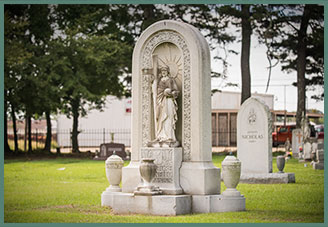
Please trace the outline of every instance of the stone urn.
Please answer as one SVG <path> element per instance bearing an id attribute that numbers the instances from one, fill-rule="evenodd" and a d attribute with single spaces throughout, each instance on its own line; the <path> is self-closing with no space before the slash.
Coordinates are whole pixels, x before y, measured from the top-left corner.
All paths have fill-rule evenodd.
<path id="1" fill-rule="evenodd" d="M 139 169 L 142 180 L 143 178 L 144 185 L 142 186 L 146 187 L 150 187 L 151 185 L 151 183 L 156 174 L 157 167 L 158 166 L 154 163 L 155 159 L 149 158 L 145 158 L 141 160 L 141 163 Z"/>
<path id="2" fill-rule="evenodd" d="M 144 195 L 149 196 L 162 194 L 162 192 L 159 187 L 153 185 L 152 182 L 156 174 L 157 167 L 158 166 L 154 163 L 155 159 L 149 158 L 145 158 L 143 159 L 142 159 L 139 167 L 140 175 L 142 179 L 143 183 L 136 188 L 136 191 L 134 191 L 134 195 Z"/>
<path id="3" fill-rule="evenodd" d="M 114 151 L 113 155 L 107 158 L 106 162 L 105 160 L 106 175 L 110 185 L 106 190 L 112 192 L 120 192 L 121 190 L 120 186 L 119 185 L 121 181 L 122 175 L 122 169 L 124 165 L 124 160 L 123 162 L 122 158 L 115 154 L 116 152 Z"/>
<path id="4" fill-rule="evenodd" d="M 284 173 L 283 170 L 285 166 L 285 157 L 281 155 L 279 156 L 277 156 L 277 162 L 276 160 L 278 171 L 279 169 L 279 173 Z"/>
<path id="5" fill-rule="evenodd" d="M 222 177 L 225 185 L 227 189 L 222 193 L 223 195 L 228 196 L 240 196 L 240 193 L 236 188 L 239 182 L 241 173 L 241 163 L 235 156 L 231 155 L 229 155 L 223 160 L 222 165 Z"/>

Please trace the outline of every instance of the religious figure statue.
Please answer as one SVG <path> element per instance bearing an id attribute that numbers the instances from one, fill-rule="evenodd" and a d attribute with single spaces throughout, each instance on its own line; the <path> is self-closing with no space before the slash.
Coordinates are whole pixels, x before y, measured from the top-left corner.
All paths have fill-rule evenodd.
<path id="1" fill-rule="evenodd" d="M 307 118 L 308 117 L 303 117 L 301 121 L 301 125 L 303 134 L 303 141 L 306 142 L 309 140 L 311 131 L 310 129 L 309 122 Z"/>
<path id="2" fill-rule="evenodd" d="M 156 109 L 156 117 L 155 119 L 156 129 L 155 133 L 156 141 L 172 145 L 176 145 L 177 140 L 176 139 L 175 133 L 177 118 L 178 120 L 177 113 L 178 107 L 176 99 L 177 99 L 179 93 L 177 85 L 174 79 L 170 77 L 169 69 L 168 67 L 164 67 L 159 70 L 159 77 L 157 87 L 156 102 L 154 106 Z"/>
<path id="3" fill-rule="evenodd" d="M 177 112 L 178 108 L 177 99 L 179 92 L 177 84 L 174 78 L 170 74 L 170 68 L 167 66 L 160 67 L 158 70 L 156 62 L 156 55 L 154 58 L 154 65 L 152 79 L 152 92 L 153 98 L 154 120 L 154 125 L 155 139 L 147 144 L 150 146 L 155 147 L 175 147 L 179 146 L 179 142 L 177 141 L 175 133 L 178 116 Z"/>

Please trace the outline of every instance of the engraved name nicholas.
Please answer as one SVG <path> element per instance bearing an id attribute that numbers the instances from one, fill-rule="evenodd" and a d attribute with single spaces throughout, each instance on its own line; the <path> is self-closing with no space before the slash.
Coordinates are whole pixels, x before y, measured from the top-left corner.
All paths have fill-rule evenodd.
<path id="1" fill-rule="evenodd" d="M 253 135 L 242 135 L 242 138 L 245 139 L 251 140 L 252 138 L 252 140 L 257 139 L 263 139 L 264 138 L 262 134 L 255 134 Z"/>

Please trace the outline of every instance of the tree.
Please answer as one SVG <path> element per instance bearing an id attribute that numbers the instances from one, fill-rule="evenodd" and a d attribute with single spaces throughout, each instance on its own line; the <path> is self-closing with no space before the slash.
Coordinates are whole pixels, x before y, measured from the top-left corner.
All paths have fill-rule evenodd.
<path id="1" fill-rule="evenodd" d="M 24 16 L 24 12 L 27 6 L 19 5 L 15 7 L 11 5 L 6 5 L 5 8 L 4 22 L 5 30 L 5 41 L 4 46 L 5 50 L 4 69 L 5 76 L 4 77 L 4 97 L 5 107 L 4 111 L 5 121 L 5 152 L 11 152 L 8 143 L 8 139 L 7 114 L 10 109 L 10 111 L 13 124 L 14 140 L 14 151 L 18 151 L 18 142 L 16 124 L 16 112 L 20 110 L 21 108 L 20 100 L 18 95 L 19 89 L 17 85 L 23 71 L 27 65 L 27 61 L 33 56 L 28 51 L 24 43 L 25 37 L 25 33 L 29 24 Z"/>
<path id="2" fill-rule="evenodd" d="M 106 95 L 114 95 L 119 97 L 125 94 L 124 87 L 121 80 L 120 75 L 124 74 L 124 67 L 126 63 L 123 56 L 131 53 L 128 46 L 120 42 L 111 40 L 105 36 L 80 37 L 72 36 L 62 40 L 56 40 L 54 49 L 58 51 L 51 53 L 56 60 L 51 69 L 52 76 L 60 78 L 59 90 L 62 95 L 62 111 L 69 117 L 73 117 L 72 138 L 72 145 L 73 152 L 79 152 L 78 143 L 78 120 L 80 116 L 85 116 L 90 108 L 94 108 L 101 109 L 105 101 Z"/>
<path id="3" fill-rule="evenodd" d="M 234 86 L 238 86 L 237 84 L 229 83 L 223 83 L 223 81 L 227 79 L 227 75 L 229 63 L 227 61 L 228 54 L 236 54 L 238 53 L 228 48 L 228 44 L 236 40 L 236 36 L 231 34 L 227 29 L 230 24 L 230 20 L 225 13 L 222 13 L 222 9 L 223 5 L 210 5 L 206 4 L 202 5 L 184 5 L 177 4 L 173 5 L 168 5 L 169 8 L 168 15 L 170 19 L 183 21 L 192 25 L 199 29 L 208 41 L 211 50 L 217 50 L 217 53 L 214 57 L 214 61 L 222 66 L 222 70 L 218 72 L 214 71 L 211 72 L 211 79 L 221 79 L 222 83 L 221 82 L 220 87 L 212 89 L 212 93 L 219 92 L 221 87 Z"/>
<path id="4" fill-rule="evenodd" d="M 42 115 L 46 108 L 45 105 L 48 105 L 46 98 L 49 90 L 44 88 L 44 77 L 48 75 L 41 74 L 45 71 L 42 68 L 45 62 L 43 61 L 49 41 L 51 38 L 54 31 L 51 26 L 52 20 L 50 7 L 47 5 L 28 5 L 25 12 L 25 19 L 30 22 L 26 32 L 26 39 L 25 44 L 32 56 L 29 60 L 28 65 L 22 74 L 20 82 L 21 87 L 20 92 L 20 99 L 23 104 L 26 117 L 29 146 L 28 147 L 28 152 L 32 151 L 32 138 L 31 132 L 32 128 L 31 119 L 35 114 Z M 51 125 L 46 127 L 51 129 Z M 52 86 L 49 83 L 48 86 Z"/>
<path id="5" fill-rule="evenodd" d="M 233 18 L 232 24 L 238 27 L 241 27 L 241 66 L 240 64 L 241 70 L 241 79 L 242 83 L 241 96 L 241 104 L 248 98 L 251 96 L 251 84 L 250 61 L 249 62 L 250 55 L 250 50 L 252 30 L 253 30 L 255 18 L 254 14 L 256 14 L 257 10 L 257 5 L 249 5 L 244 4 L 240 5 L 231 6 L 229 5 L 221 6 L 218 10 L 219 13 L 226 16 L 229 19 Z"/>
<path id="6" fill-rule="evenodd" d="M 126 30 L 119 25 L 118 19 L 122 18 L 122 24 L 128 23 L 123 17 L 124 14 L 119 14 L 124 7 L 108 5 L 59 5 L 56 9 L 56 22 L 63 35 L 59 36 L 53 43 L 55 51 L 51 54 L 56 59 L 53 64 L 51 70 L 55 77 L 61 78 L 59 87 L 62 94 L 61 100 L 62 104 L 61 110 L 69 117 L 73 117 L 72 136 L 72 148 L 73 152 L 79 152 L 78 143 L 78 123 L 79 117 L 86 115 L 89 109 L 93 108 L 102 109 L 107 95 L 114 95 L 119 97 L 129 94 L 124 85 L 131 70 L 132 48 L 131 41 L 132 43 L 131 35 L 127 35 Z"/>
<path id="7" fill-rule="evenodd" d="M 242 81 L 241 100 L 241 104 L 247 99 L 251 96 L 251 83 L 250 64 L 249 60 L 250 56 L 250 50 L 251 38 L 252 30 L 250 18 L 250 5 L 241 5 L 241 11 L 242 15 L 241 15 L 242 37 L 241 59 L 241 73 Z"/>
<path id="8" fill-rule="evenodd" d="M 270 58 L 278 60 L 282 64 L 282 69 L 288 73 L 295 71 L 297 72 L 297 82 L 293 84 L 297 86 L 298 94 L 296 121 L 297 128 L 301 126 L 301 120 L 306 111 L 305 105 L 306 95 L 306 86 L 323 85 L 323 73 L 324 39 L 323 30 L 324 10 L 323 6 L 315 5 L 274 5 L 272 6 L 268 6 L 268 16 L 266 19 L 267 24 L 271 24 L 269 28 L 271 32 L 269 37 L 265 37 L 268 46 L 271 50 L 269 54 Z M 312 97 L 318 99 L 323 99 L 323 93 L 316 96 Z"/>

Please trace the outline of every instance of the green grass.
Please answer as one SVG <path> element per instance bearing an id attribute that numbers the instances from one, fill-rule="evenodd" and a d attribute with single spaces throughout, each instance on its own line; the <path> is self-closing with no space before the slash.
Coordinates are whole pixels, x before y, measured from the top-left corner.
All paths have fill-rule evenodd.
<path id="1" fill-rule="evenodd" d="M 264 223 L 283 222 L 300 222 L 311 223 L 324 221 L 324 172 L 320 170 L 313 170 L 312 166 L 304 167 L 304 164 L 292 159 L 286 163 L 285 172 L 294 172 L 296 177 L 296 184 L 274 184 L 270 185 L 248 184 L 239 184 L 237 188 L 246 198 L 246 212 L 237 212 L 202 214 L 184 215 L 173 217 L 164 217 L 145 215 L 114 215 L 109 207 L 101 207 L 100 195 L 108 186 L 104 166 L 104 161 L 96 161 L 84 159 L 58 157 L 50 159 L 29 160 L 25 158 L 5 159 L 4 170 L 4 219 L 5 223 L 19 222 L 50 223 L 54 222 L 59 223 L 65 222 L 72 223 L 88 222 L 95 223 L 99 222 L 132 223 L 148 222 L 157 223 L 161 222 L 168 223 L 230 223 L 260 222 Z M 213 163 L 220 168 L 224 156 L 213 155 Z M 275 157 L 273 163 L 274 172 L 278 171 L 275 164 Z M 225 190 L 225 184 L 221 183 L 221 191 Z M 64 167 L 64 170 L 57 170 Z"/>

